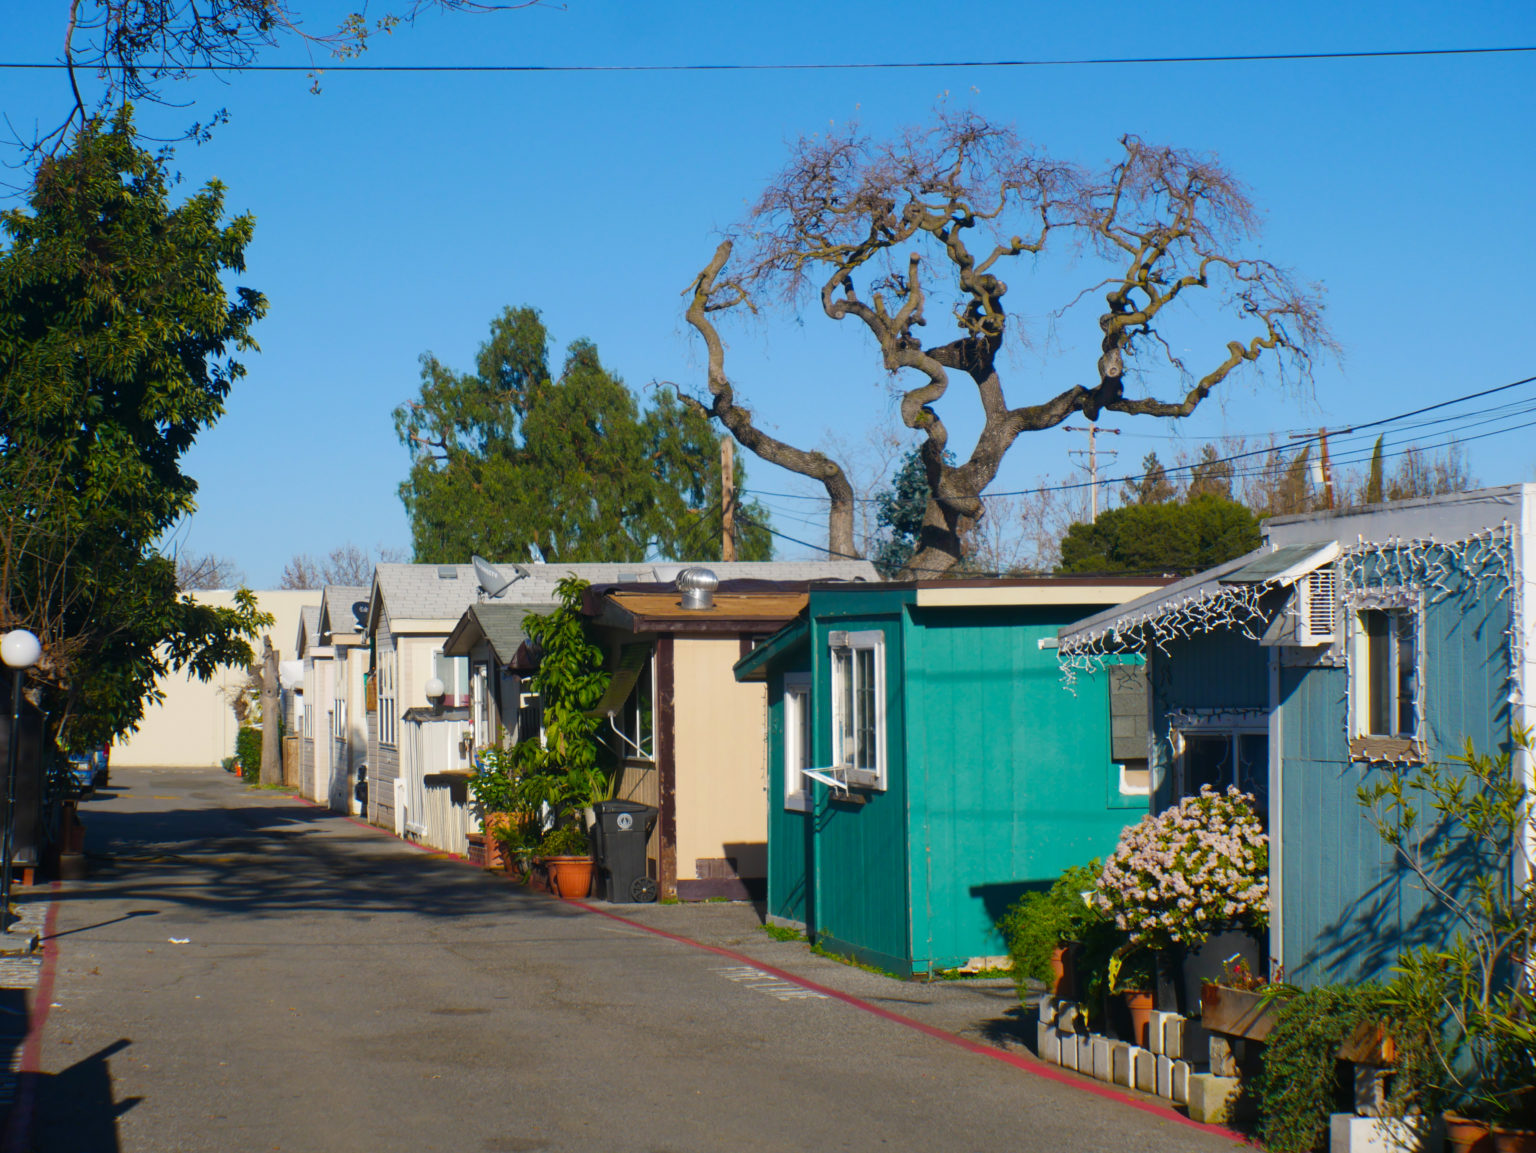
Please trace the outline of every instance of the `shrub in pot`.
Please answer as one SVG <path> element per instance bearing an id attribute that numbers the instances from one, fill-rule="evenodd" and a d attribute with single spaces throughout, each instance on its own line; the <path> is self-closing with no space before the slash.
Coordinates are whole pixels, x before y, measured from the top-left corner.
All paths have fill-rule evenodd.
<path id="1" fill-rule="evenodd" d="M 1075 996 L 1069 948 L 1081 941 L 1087 928 L 1106 919 L 1093 900 L 1101 862 L 1094 860 L 1087 865 L 1070 867 L 1045 891 L 1028 891 L 1010 906 L 997 925 L 1012 958 L 1012 970 L 1022 1000 L 1029 995 L 1028 980 L 1043 982 L 1052 994 L 1064 997 Z"/>

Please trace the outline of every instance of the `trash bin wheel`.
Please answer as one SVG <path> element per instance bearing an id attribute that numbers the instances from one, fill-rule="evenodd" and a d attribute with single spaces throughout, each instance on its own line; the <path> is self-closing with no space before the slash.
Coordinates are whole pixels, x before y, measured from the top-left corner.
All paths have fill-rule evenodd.
<path id="1" fill-rule="evenodd" d="M 637 877 L 632 882 L 630 888 L 630 898 L 637 903 L 647 903 L 654 902 L 658 895 L 658 886 L 656 881 L 649 877 Z"/>

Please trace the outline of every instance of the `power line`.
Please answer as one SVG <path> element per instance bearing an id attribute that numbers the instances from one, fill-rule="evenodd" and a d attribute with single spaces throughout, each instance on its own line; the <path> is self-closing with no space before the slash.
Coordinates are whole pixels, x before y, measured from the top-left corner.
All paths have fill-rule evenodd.
<path id="1" fill-rule="evenodd" d="M 207 72 L 328 73 L 641 73 L 913 70 L 1000 68 L 1099 67 L 1106 66 L 1327 61 L 1497 55 L 1536 52 L 1536 45 L 1353 51 L 1118 57 L 794 63 L 689 63 L 667 64 L 397 64 L 185 64 L 164 68 L 164 72 L 185 73 Z M 0 70 L 64 71 L 69 65 L 59 61 L 0 61 Z M 91 65 L 76 65 L 83 70 Z"/>
<path id="2" fill-rule="evenodd" d="M 1350 425 L 1333 430 L 1328 434 L 1335 440 L 1402 421 L 1469 401 L 1501 393 L 1536 382 L 1536 376 L 1529 376 L 1519 380 L 1466 394 L 1384 418 Z M 1270 455 L 1280 450 L 1276 445 L 1166 469 L 1166 473 L 1175 474 L 1203 467 Z M 1053 492 L 1071 491 L 1087 487 L 1090 482 L 1042 486 L 1021 490 L 984 493 L 983 497 L 1025 496 Z M 827 497 L 818 495 L 774 492 L 751 489 L 754 496 L 816 501 L 828 501 Z M 1486 411 L 1421 423 L 1408 428 L 1426 427 L 1450 420 L 1464 420 L 1488 416 Z M 1453 438 L 1449 441 L 1478 440 L 1527 427 L 1523 424 L 1467 438 Z M 1146 473 L 1103 479 L 1104 485 L 1145 479 Z M 1298 451 L 1308 448 L 1320 438 L 1311 433 L 1294 443 Z M 1516 411 L 1533 402 L 1514 402 L 1505 407 Z M 856 498 L 856 502 L 873 503 L 879 498 Z M 1250 473 L 1239 471 L 1234 475 L 1259 475 L 1261 468 Z M 1478 420 L 1467 426 L 1474 427 L 1486 420 Z M 1356 450 L 1345 450 L 1341 458 Z M 1398 457 L 1404 453 L 1389 454 Z"/>

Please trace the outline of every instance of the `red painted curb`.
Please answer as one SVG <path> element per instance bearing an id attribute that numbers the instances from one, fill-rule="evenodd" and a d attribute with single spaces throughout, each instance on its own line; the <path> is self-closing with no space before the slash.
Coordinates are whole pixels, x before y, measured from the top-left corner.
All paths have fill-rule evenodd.
<path id="1" fill-rule="evenodd" d="M 22 1049 L 16 1095 L 0 1141 L 0 1150 L 4 1153 L 25 1153 L 29 1149 L 37 1086 L 40 1074 L 42 1035 L 49 1013 L 57 967 L 58 947 L 54 937 L 59 906 L 56 897 L 62 882 L 55 880 L 50 884 L 50 901 L 42 931 L 43 961 L 37 985 L 33 992 L 32 1010 L 29 1016 L 28 1030 Z"/>
<path id="2" fill-rule="evenodd" d="M 870 1003 L 850 994 L 831 988 L 729 949 L 710 945 L 642 923 L 576 899 L 569 899 L 566 903 L 654 935 L 737 961 L 785 981 L 840 1001 L 881 1018 L 982 1056 L 1003 1062 L 1032 1075 L 1128 1106 L 1139 1111 L 1245 1145 L 1251 1144 L 1245 1137 L 1225 1127 L 1198 1122 L 1170 1108 L 1153 1104 L 1110 1087 L 1063 1072 L 1036 1060 L 1030 1060 L 969 1039 Z"/>

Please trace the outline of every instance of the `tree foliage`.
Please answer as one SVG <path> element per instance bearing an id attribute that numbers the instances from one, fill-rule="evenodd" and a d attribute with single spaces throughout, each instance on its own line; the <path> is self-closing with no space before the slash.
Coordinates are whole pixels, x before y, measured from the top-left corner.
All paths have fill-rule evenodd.
<path id="1" fill-rule="evenodd" d="M 1160 572 L 1193 573 L 1230 560 L 1258 547 L 1261 540 L 1258 519 L 1241 504 L 1212 495 L 1203 495 L 1182 503 L 1128 505 L 1102 513 L 1096 522 L 1072 524 L 1061 543 L 1061 573 Z"/>
<path id="2" fill-rule="evenodd" d="M 719 559 L 721 554 L 719 448 L 710 422 L 662 390 L 644 410 L 624 383 L 601 364 L 595 343 L 574 341 L 557 376 L 550 374 L 547 333 L 536 308 L 508 308 L 494 321 L 473 373 L 458 373 L 429 354 L 423 356 L 419 397 L 395 410 L 396 431 L 411 455 L 411 473 L 399 490 L 411 521 L 415 560 L 426 563 L 460 562 L 475 553 L 506 561 L 582 562 L 638 560 L 657 555 L 673 559 Z M 743 560 L 771 557 L 767 511 L 750 502 L 739 507 L 737 553 Z M 736 487 L 744 484 L 744 466 L 736 464 Z"/>
<path id="3" fill-rule="evenodd" d="M 1169 478 L 1166 470 L 1155 452 L 1150 452 L 1142 459 L 1142 475 L 1123 481 L 1121 496 L 1124 504 L 1160 504 L 1177 498 L 1177 489 Z"/>
<path id="4" fill-rule="evenodd" d="M 155 542 L 194 507 L 195 482 L 181 471 L 181 460 L 199 432 L 218 420 L 231 385 L 244 371 L 232 354 L 256 347 L 249 330 L 267 307 L 260 294 L 244 286 L 227 296 L 222 277 L 241 272 L 254 221 L 247 215 L 224 221 L 223 188 L 215 181 L 174 207 L 169 203 L 165 155 L 150 155 L 135 144 L 130 110 L 107 122 L 89 121 L 68 151 L 38 167 L 26 206 L 0 216 L 0 421 L 0 630 L 23 626 L 39 634 L 45 650 L 31 682 L 68 745 L 115 737 L 137 722 L 161 672 L 180 667 L 207 679 L 219 665 L 250 662 L 248 638 L 264 620 L 250 594 L 241 593 L 233 607 L 217 607 L 178 596 L 177 564 L 155 550 Z"/>
<path id="5" fill-rule="evenodd" d="M 832 321 L 852 320 L 876 340 L 885 370 L 911 382 L 899 401 L 903 423 L 920 434 L 930 496 L 911 570 L 933 575 L 959 562 L 966 523 L 983 513 L 981 496 L 1019 434 L 1057 426 L 1075 413 L 1186 416 L 1244 366 L 1266 364 L 1291 381 L 1309 378 L 1313 356 L 1332 347 L 1322 323 L 1318 290 L 1297 285 L 1285 270 L 1257 256 L 1258 212 L 1237 180 L 1213 158 L 1125 136 L 1112 163 L 1096 172 L 1057 159 L 975 114 L 942 112 L 934 124 L 879 141 L 847 128 L 800 140 L 785 168 L 761 195 L 740 237 L 725 240 L 693 283 L 686 318 L 706 342 L 708 398 L 695 401 L 758 456 L 823 482 L 830 500 L 828 550 L 853 552 L 852 491 L 841 468 L 823 454 L 807 453 L 767 435 L 736 398 L 714 314 L 811 295 Z M 1057 246 L 1089 253 L 1075 268 L 1082 287 L 1065 293 L 1060 317 L 1091 296 L 1103 300 L 1090 321 L 1099 352 L 1089 385 L 1043 386 L 1022 404 L 1006 395 L 1001 351 L 1011 323 L 1004 269 L 1026 269 Z M 949 464 L 950 432 L 943 413 L 974 389 L 983 424 L 969 455 Z M 1194 335 L 1164 335 L 1198 301 L 1207 324 Z M 1203 339 L 1198 363 L 1173 349 Z M 1171 396 L 1136 395 L 1159 387 L 1165 375 L 1173 380 Z M 926 340 L 927 325 L 949 329 Z M 956 379 L 970 386 L 951 396 Z M 1133 366 L 1139 388 L 1127 388 Z"/>
<path id="6" fill-rule="evenodd" d="M 903 457 L 889 487 L 875 496 L 876 520 L 881 531 L 873 563 L 883 578 L 891 579 L 906 568 L 912 555 L 916 550 L 930 494 L 925 466 L 917 450 L 913 449 Z"/>

